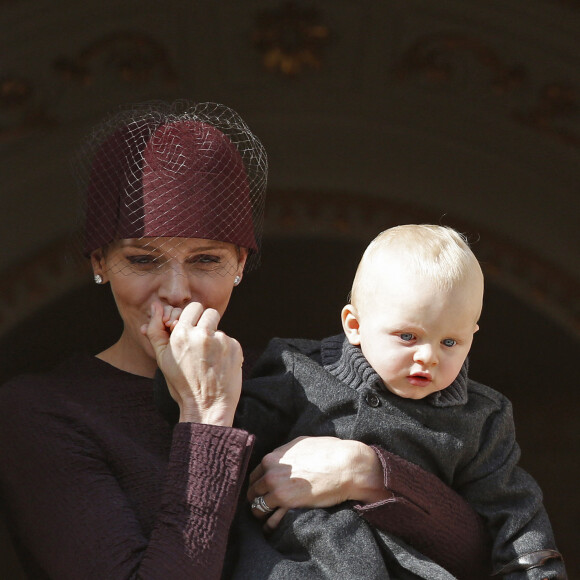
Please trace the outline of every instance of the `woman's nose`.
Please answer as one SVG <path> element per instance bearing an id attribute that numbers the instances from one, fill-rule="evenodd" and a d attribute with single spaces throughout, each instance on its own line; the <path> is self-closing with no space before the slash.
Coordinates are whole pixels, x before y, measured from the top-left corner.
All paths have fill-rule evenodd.
<path id="1" fill-rule="evenodd" d="M 183 269 L 180 265 L 170 265 L 157 275 L 162 277 L 158 290 L 159 297 L 170 305 L 176 307 L 181 307 L 192 301 L 192 293 L 189 279 Z"/>
<path id="2" fill-rule="evenodd" d="M 423 344 L 418 346 L 415 352 L 414 357 L 415 362 L 419 363 L 426 366 L 432 366 L 438 364 L 437 354 L 435 348 L 430 344 Z"/>

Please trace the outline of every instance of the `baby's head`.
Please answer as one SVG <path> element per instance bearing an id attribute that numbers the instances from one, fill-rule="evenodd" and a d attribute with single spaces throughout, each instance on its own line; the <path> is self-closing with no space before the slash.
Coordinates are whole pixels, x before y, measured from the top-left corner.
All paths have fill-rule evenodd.
<path id="1" fill-rule="evenodd" d="M 404 398 L 419 399 L 449 386 L 456 378 L 470 349 L 482 307 L 484 282 L 482 271 L 476 258 L 463 237 L 451 228 L 432 225 L 402 225 L 382 232 L 367 248 L 358 267 L 353 284 L 350 303 L 342 309 L 343 328 L 350 343 L 361 347 L 363 353 L 390 391 Z"/>

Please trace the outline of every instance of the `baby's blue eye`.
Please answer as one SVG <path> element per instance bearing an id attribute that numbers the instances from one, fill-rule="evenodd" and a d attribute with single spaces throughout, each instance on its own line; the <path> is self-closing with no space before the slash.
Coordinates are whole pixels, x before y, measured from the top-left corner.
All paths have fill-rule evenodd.
<path id="1" fill-rule="evenodd" d="M 402 333 L 401 332 L 400 337 L 403 341 L 410 341 L 414 339 L 414 335 L 411 333 Z"/>
<path id="2" fill-rule="evenodd" d="M 444 339 L 442 342 L 443 345 L 447 347 L 452 347 L 456 345 L 457 343 L 457 341 L 453 339 Z"/>

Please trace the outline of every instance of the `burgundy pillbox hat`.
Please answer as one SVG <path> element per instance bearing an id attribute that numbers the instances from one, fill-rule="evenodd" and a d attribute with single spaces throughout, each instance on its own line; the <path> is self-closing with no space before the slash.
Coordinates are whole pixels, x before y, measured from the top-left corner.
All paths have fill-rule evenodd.
<path id="1" fill-rule="evenodd" d="M 224 106 L 206 103 L 189 108 L 185 113 L 175 114 L 174 108 L 156 104 L 153 111 L 147 107 L 143 115 L 141 110 L 100 139 L 89 166 L 85 218 L 84 255 L 89 256 L 92 251 L 118 239 L 152 237 L 176 237 L 209 239 L 232 243 L 250 250 L 250 261 L 258 255 L 261 236 L 267 167 L 264 149 L 236 113 Z M 237 124 L 231 138 L 209 121 L 212 114 L 216 123 L 230 129 L 232 118 Z"/>

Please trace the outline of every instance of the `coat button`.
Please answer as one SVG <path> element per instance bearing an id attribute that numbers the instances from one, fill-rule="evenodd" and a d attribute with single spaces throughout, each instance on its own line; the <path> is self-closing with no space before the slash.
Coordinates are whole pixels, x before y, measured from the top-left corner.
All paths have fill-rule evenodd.
<path id="1" fill-rule="evenodd" d="M 367 403 L 370 407 L 376 407 L 380 406 L 380 400 L 378 396 L 375 393 L 371 392 L 367 392 L 365 395 L 365 399 Z"/>

